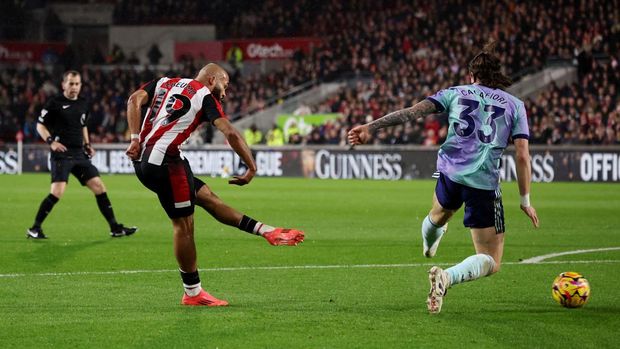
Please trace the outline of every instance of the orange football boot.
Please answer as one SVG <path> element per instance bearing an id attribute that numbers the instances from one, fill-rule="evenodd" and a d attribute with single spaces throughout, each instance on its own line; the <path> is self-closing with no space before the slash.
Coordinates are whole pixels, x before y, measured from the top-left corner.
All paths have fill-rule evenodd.
<path id="1" fill-rule="evenodd" d="M 218 299 L 214 297 L 207 292 L 202 289 L 198 296 L 191 297 L 184 293 L 182 300 L 182 304 L 192 306 L 228 306 L 228 301 Z"/>
<path id="2" fill-rule="evenodd" d="M 304 241 L 304 232 L 299 230 L 281 228 L 277 228 L 272 231 L 262 235 L 271 245 L 278 246 L 286 245 L 291 246 L 297 245 Z"/>

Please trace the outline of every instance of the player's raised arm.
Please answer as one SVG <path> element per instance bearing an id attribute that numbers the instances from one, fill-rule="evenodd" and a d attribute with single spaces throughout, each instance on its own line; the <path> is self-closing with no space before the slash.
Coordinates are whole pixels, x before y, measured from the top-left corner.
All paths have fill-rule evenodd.
<path id="1" fill-rule="evenodd" d="M 252 179 L 256 173 L 257 167 L 249 147 L 242 136 L 226 118 L 219 118 L 214 121 L 214 125 L 222 132 L 230 145 L 233 149 L 241 158 L 248 167 L 246 173 L 242 176 L 236 176 L 228 182 L 231 184 L 242 185 L 248 184 Z"/>
<path id="2" fill-rule="evenodd" d="M 372 138 L 372 134 L 377 130 L 383 128 L 401 124 L 424 117 L 437 111 L 435 104 L 428 100 L 424 100 L 411 107 L 399 110 L 388 114 L 378 119 L 366 124 L 355 127 L 348 132 L 348 140 L 351 145 L 355 145 L 367 143 Z"/>
<path id="3" fill-rule="evenodd" d="M 125 153 L 133 160 L 137 160 L 140 155 L 140 145 L 139 136 L 141 116 L 141 107 L 148 101 L 149 97 L 148 93 L 143 88 L 136 91 L 129 97 L 127 105 L 127 112 L 128 126 L 131 136 L 131 142 Z"/>
<path id="4" fill-rule="evenodd" d="M 524 138 L 519 138 L 514 140 L 514 142 L 516 149 L 516 169 L 517 173 L 519 190 L 521 197 L 521 202 L 520 207 L 531 220 L 535 227 L 539 227 L 539 220 L 536 211 L 533 206 L 531 206 L 529 197 L 530 193 L 531 171 L 531 167 L 529 149 L 529 141 Z"/>

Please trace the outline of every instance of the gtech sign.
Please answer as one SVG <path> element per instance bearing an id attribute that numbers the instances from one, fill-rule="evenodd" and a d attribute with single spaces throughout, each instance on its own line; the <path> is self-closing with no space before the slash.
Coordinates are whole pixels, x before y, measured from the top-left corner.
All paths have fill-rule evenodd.
<path id="1" fill-rule="evenodd" d="M 322 40 L 315 38 L 284 38 L 280 39 L 265 39 L 245 40 L 223 41 L 223 54 L 225 58 L 227 52 L 235 45 L 239 47 L 242 51 L 244 60 L 258 60 L 285 59 L 293 57 L 295 51 L 300 50 L 305 53 L 309 53 L 312 48 L 320 44 Z"/>

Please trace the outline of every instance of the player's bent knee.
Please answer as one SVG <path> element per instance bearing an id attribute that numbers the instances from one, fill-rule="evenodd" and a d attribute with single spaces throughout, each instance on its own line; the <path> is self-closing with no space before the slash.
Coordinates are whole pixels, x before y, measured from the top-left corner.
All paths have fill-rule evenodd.
<path id="1" fill-rule="evenodd" d="M 446 224 L 454 214 L 454 211 L 445 209 L 441 207 L 433 207 L 433 208 L 429 214 L 432 221 L 437 225 L 442 226 Z"/>
<path id="2" fill-rule="evenodd" d="M 208 210 L 215 208 L 217 204 L 213 197 L 209 195 L 199 195 L 196 200 L 196 204 Z"/>
<path id="3" fill-rule="evenodd" d="M 96 195 L 102 194 L 102 193 L 106 192 L 106 188 L 103 182 L 100 177 L 94 177 L 86 182 L 87 187 Z"/>
<path id="4" fill-rule="evenodd" d="M 219 197 L 208 189 L 201 189 L 197 194 L 196 203 L 205 209 L 210 211 L 215 209 L 223 203 Z"/>
<path id="5" fill-rule="evenodd" d="M 93 187 L 93 192 L 97 195 L 98 195 L 102 194 L 106 192 L 106 189 L 102 182 L 101 184 L 100 182 L 94 189 Z"/>
<path id="6" fill-rule="evenodd" d="M 64 190 L 52 190 L 50 193 L 54 196 L 59 199 L 61 199 L 64 193 Z"/>
<path id="7" fill-rule="evenodd" d="M 60 199 L 64 194 L 65 188 L 66 190 L 66 185 L 52 185 L 50 192 L 53 195 L 57 198 Z"/>

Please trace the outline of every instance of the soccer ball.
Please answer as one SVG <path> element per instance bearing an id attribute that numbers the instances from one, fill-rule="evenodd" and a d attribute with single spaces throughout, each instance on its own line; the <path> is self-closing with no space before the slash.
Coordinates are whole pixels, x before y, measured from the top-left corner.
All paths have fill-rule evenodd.
<path id="1" fill-rule="evenodd" d="M 575 308 L 583 306 L 588 301 L 590 294 L 590 286 L 588 280 L 584 278 L 581 274 L 574 272 L 564 272 L 555 278 L 552 287 L 552 297 L 561 305 L 568 308 Z"/>

